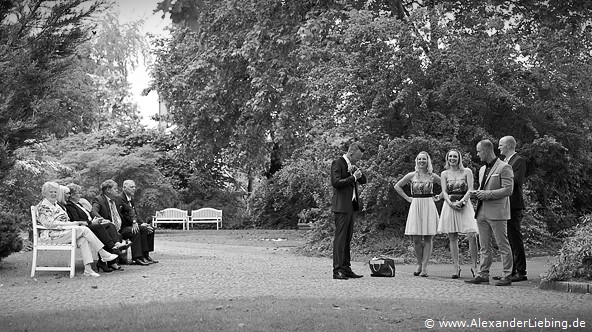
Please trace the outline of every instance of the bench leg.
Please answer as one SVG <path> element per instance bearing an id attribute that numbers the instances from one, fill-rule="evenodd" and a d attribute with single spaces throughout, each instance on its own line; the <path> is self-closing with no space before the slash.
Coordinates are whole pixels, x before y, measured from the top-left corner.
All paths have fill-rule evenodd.
<path id="1" fill-rule="evenodd" d="M 33 278 L 35 274 L 37 263 L 37 255 L 38 253 L 37 248 L 34 247 L 33 252 L 33 257 L 31 273 L 31 277 Z"/>

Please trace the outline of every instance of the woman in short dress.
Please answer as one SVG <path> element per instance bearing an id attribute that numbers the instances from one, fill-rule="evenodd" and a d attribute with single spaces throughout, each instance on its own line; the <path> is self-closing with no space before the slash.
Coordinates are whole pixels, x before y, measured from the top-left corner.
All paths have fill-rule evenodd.
<path id="1" fill-rule="evenodd" d="M 93 271 L 91 265 L 93 261 L 92 251 L 97 252 L 105 263 L 119 257 L 104 250 L 104 244 L 92 233 L 89 228 L 80 225 L 86 222 L 71 222 L 66 212 L 58 203 L 58 197 L 59 185 L 54 182 L 46 182 L 42 187 L 43 200 L 37 205 L 38 215 L 37 219 L 39 224 L 52 230 L 43 230 L 40 234 L 40 240 L 48 240 L 54 243 L 68 243 L 71 238 L 72 231 L 76 231 L 77 247 L 80 248 L 84 266 L 84 276 L 98 277 L 100 275 Z M 73 228 L 64 229 L 63 226 L 69 226 Z"/>
<path id="2" fill-rule="evenodd" d="M 471 271 L 474 274 L 477 269 L 477 240 L 476 235 L 478 231 L 477 225 L 474 215 L 474 211 L 470 198 L 470 191 L 473 187 L 473 174 L 471 169 L 464 167 L 461 154 L 457 149 L 451 149 L 446 156 L 445 169 L 441 174 L 442 195 L 445 202 L 442 208 L 438 228 L 438 233 L 447 233 L 449 237 L 449 244 L 454 267 L 454 273 L 451 278 L 456 279 L 460 277 L 458 234 L 460 233 L 467 234 L 472 264 Z"/>
<path id="3" fill-rule="evenodd" d="M 415 171 L 409 173 L 402 178 L 394 187 L 398 194 L 406 200 L 411 203 L 406 224 L 405 235 L 411 235 L 413 239 L 415 252 L 417 259 L 417 269 L 413 274 L 416 276 L 421 275 L 423 278 L 428 276 L 427 266 L 432 250 L 432 238 L 437 232 L 438 212 L 435 203 L 439 198 L 433 195 L 433 183 L 440 183 L 440 177 L 436 174 L 434 174 L 430 156 L 427 152 L 423 151 L 417 155 L 415 162 Z M 406 195 L 402 187 L 410 183 L 411 192 L 411 196 Z"/>

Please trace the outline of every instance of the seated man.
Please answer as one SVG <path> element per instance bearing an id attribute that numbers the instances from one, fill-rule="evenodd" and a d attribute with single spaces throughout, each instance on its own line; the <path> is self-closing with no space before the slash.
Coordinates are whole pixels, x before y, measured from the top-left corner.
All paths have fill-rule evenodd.
<path id="1" fill-rule="evenodd" d="M 159 262 L 151 258 L 149 254 L 150 252 L 154 251 L 154 230 L 152 226 L 144 222 L 140 221 L 135 207 L 135 203 L 133 200 L 136 190 L 136 186 L 134 180 L 125 180 L 123 184 L 123 191 L 121 195 L 121 199 L 129 208 L 124 210 L 123 220 L 125 225 L 127 219 L 127 224 L 131 219 L 132 232 L 140 233 L 144 260 L 152 264 Z M 127 216 L 125 212 L 128 212 Z"/>
<path id="2" fill-rule="evenodd" d="M 122 201 L 117 192 L 118 184 L 114 181 L 110 179 L 105 181 L 101 185 L 102 194 L 98 196 L 94 199 L 92 204 L 93 208 L 91 213 L 93 217 L 100 217 L 109 220 L 114 223 L 117 229 L 123 238 L 131 241 L 132 258 L 134 263 L 145 266 L 150 264 L 144 258 L 142 246 L 141 234 L 132 230 L 131 220 L 121 217 L 124 215 L 129 215 L 129 206 Z"/>

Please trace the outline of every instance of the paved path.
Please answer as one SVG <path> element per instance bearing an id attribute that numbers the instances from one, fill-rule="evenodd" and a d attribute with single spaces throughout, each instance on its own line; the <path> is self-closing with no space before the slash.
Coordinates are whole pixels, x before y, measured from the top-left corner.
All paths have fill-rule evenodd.
<path id="1" fill-rule="evenodd" d="M 118 304 L 143 304 L 155 301 L 165 304 L 181 300 L 194 300 L 246 298 L 272 296 L 287 299 L 329 299 L 346 301 L 350 299 L 371 299 L 430 300 L 436 302 L 479 306 L 496 305 L 518 308 L 537 308 L 543 313 L 553 314 L 558 311 L 574 309 L 576 314 L 582 309 L 589 314 L 592 307 L 592 295 L 538 290 L 535 282 L 516 283 L 510 287 L 496 287 L 492 285 L 468 285 L 462 281 L 469 278 L 470 271 L 463 272 L 462 278 L 457 280 L 449 279 L 451 267 L 447 265 L 433 265 L 430 278 L 414 277 L 411 273 L 415 267 L 410 265 L 398 266 L 396 278 L 372 278 L 368 276 L 368 266 L 360 262 L 354 263 L 354 271 L 365 274 L 365 278 L 345 281 L 333 280 L 330 273 L 331 260 L 326 258 L 305 257 L 292 254 L 287 247 L 244 246 L 186 242 L 168 238 L 160 238 L 156 242 L 157 252 L 152 256 L 161 262 L 150 266 L 125 266 L 124 272 L 103 273 L 100 278 L 82 277 L 80 260 L 76 276 L 72 280 L 64 273 L 40 272 L 35 279 L 28 278 L 31 252 L 20 253 L 9 256 L 3 264 L 4 269 L 0 271 L 0 301 L 1 315 L 11 315 L 21 312 L 42 311 L 55 305 L 65 309 L 69 309 Z M 114 301 L 110 295 L 115 293 L 126 294 Z M 17 265 L 18 261 L 27 261 L 29 265 Z M 83 299 L 93 298 L 92 304 Z M 587 318 L 592 322 L 590 313 Z"/>

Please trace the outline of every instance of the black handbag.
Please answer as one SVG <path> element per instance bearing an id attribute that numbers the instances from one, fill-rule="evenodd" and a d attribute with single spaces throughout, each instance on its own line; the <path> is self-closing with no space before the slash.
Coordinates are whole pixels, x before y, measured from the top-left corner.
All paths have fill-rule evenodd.
<path id="1" fill-rule="evenodd" d="M 369 261 L 369 265 L 371 272 L 371 277 L 395 277 L 395 264 L 393 259 L 386 257 L 374 257 Z"/>

